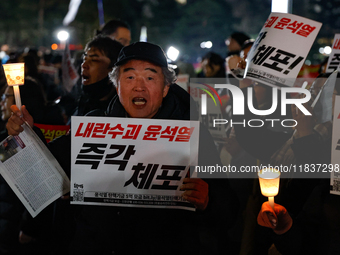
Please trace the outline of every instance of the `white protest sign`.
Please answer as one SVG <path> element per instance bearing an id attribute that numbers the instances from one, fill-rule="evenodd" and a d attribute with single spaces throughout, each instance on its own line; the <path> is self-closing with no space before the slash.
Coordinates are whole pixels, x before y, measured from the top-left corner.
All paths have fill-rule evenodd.
<path id="1" fill-rule="evenodd" d="M 292 87 L 298 74 L 311 47 L 321 27 L 321 23 L 295 15 L 286 13 L 271 13 L 269 17 L 260 32 L 247 57 L 246 78 L 252 79 L 271 86 L 284 87 Z"/>
<path id="2" fill-rule="evenodd" d="M 178 208 L 190 210 L 194 210 L 194 206 L 186 201 L 181 197 L 182 193 L 179 189 L 191 166 L 197 165 L 198 155 L 199 129 L 199 121 L 160 120 L 150 119 L 97 117 L 72 117 L 71 187 L 71 195 L 73 204 L 162 208 Z"/>
<path id="3" fill-rule="evenodd" d="M 324 123 L 332 120 L 332 102 L 333 94 L 335 86 L 337 79 L 338 71 L 334 71 L 329 77 L 326 81 L 313 103 L 312 105 L 315 116 L 317 117 L 318 123 Z"/>
<path id="4" fill-rule="evenodd" d="M 332 47 L 332 51 L 329 57 L 328 63 L 327 64 L 326 73 L 331 72 L 338 69 L 340 65 L 340 34 L 335 34 L 335 35 Z"/>
<path id="5" fill-rule="evenodd" d="M 335 101 L 334 113 L 333 118 L 333 127 L 332 140 L 331 161 L 331 165 L 333 166 L 333 170 L 331 173 L 331 189 L 330 193 L 333 194 L 340 195 L 340 173 L 339 169 L 340 161 L 340 96 L 336 96 Z"/>

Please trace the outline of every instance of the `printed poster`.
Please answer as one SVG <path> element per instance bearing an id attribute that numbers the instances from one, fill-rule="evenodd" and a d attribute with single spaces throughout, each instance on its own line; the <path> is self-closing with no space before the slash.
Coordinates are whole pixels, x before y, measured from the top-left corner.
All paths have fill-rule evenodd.
<path id="1" fill-rule="evenodd" d="M 329 57 L 328 63 L 327 64 L 326 73 L 331 72 L 332 72 L 338 69 L 340 64 L 340 34 L 335 34 L 334 41 L 333 39 L 332 51 Z"/>
<path id="2" fill-rule="evenodd" d="M 72 204 L 162 208 L 179 208 L 189 210 L 195 210 L 194 206 L 186 201 L 181 196 L 182 192 L 179 188 L 185 177 L 190 175 L 190 166 L 197 165 L 199 133 L 199 122 L 195 121 L 162 120 L 127 118 L 90 117 L 80 117 L 72 116 L 71 186 Z"/>
<path id="3" fill-rule="evenodd" d="M 331 189 L 330 193 L 333 194 L 340 195 L 340 173 L 339 169 L 340 161 L 340 96 L 336 96 L 335 103 L 333 121 L 332 145 L 331 158 L 331 163 L 333 167 L 334 171 L 331 172 Z"/>
<path id="4" fill-rule="evenodd" d="M 271 86 L 282 87 L 293 87 L 295 80 L 322 25 L 321 23 L 305 18 L 291 14 L 285 13 L 271 13 L 269 17 L 260 32 L 247 58 L 246 75 L 245 77 Z"/>

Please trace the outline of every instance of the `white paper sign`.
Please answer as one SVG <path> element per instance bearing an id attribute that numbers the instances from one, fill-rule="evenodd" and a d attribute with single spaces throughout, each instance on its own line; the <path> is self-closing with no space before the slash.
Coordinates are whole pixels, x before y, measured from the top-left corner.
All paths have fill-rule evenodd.
<path id="1" fill-rule="evenodd" d="M 328 64 L 327 63 L 326 73 L 331 72 L 338 69 L 340 65 L 340 34 L 335 34 L 335 35 L 332 47 L 332 51 L 329 57 Z"/>
<path id="2" fill-rule="evenodd" d="M 328 78 L 320 91 L 312 105 L 315 116 L 317 117 L 318 123 L 324 123 L 332 120 L 332 102 L 333 94 L 335 86 L 337 79 L 338 71 L 334 71 Z"/>
<path id="3" fill-rule="evenodd" d="M 295 15 L 286 13 L 271 13 L 269 17 L 260 32 L 247 57 L 246 78 L 252 79 L 271 86 L 286 87 L 292 87 L 310 49 L 321 27 L 321 23 Z"/>
<path id="4" fill-rule="evenodd" d="M 140 207 L 175 208 L 194 210 L 194 206 L 186 201 L 181 196 L 182 192 L 179 188 L 188 172 L 190 167 L 197 164 L 199 133 L 199 121 L 160 120 L 148 119 L 126 118 L 92 117 L 72 117 L 71 188 L 72 203 L 77 204 Z"/>
<path id="5" fill-rule="evenodd" d="M 332 145 L 331 158 L 331 163 L 333 167 L 334 171 L 331 172 L 331 189 L 330 193 L 333 194 L 340 195 L 340 173 L 339 169 L 340 163 L 340 96 L 336 96 L 335 103 L 333 121 Z"/>

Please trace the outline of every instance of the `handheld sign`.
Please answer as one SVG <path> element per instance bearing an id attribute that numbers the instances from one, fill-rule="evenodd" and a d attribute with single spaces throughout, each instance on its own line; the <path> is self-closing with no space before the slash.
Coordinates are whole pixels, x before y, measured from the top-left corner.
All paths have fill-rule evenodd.
<path id="1" fill-rule="evenodd" d="M 321 23 L 295 15 L 286 13 L 271 13 L 269 17 L 260 32 L 247 57 L 247 63 L 245 77 L 262 83 L 268 85 L 278 87 L 293 87 L 297 76 L 314 41 L 321 27 Z"/>

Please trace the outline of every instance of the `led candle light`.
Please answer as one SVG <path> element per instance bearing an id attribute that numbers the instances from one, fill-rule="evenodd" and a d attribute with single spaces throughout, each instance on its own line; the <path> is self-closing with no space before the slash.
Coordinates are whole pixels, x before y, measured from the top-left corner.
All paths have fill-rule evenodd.
<path id="1" fill-rule="evenodd" d="M 272 168 L 266 168 L 268 169 L 263 169 L 258 172 L 259 181 L 262 195 L 268 197 L 269 202 L 270 206 L 274 209 L 274 196 L 278 195 L 280 176 L 280 171 L 276 169 Z"/>
<path id="2" fill-rule="evenodd" d="M 20 111 L 21 109 L 21 100 L 20 96 L 19 85 L 23 85 L 24 83 L 24 63 L 12 63 L 10 64 L 3 64 L 3 66 L 8 86 L 13 86 L 16 104 L 19 109 Z"/>

